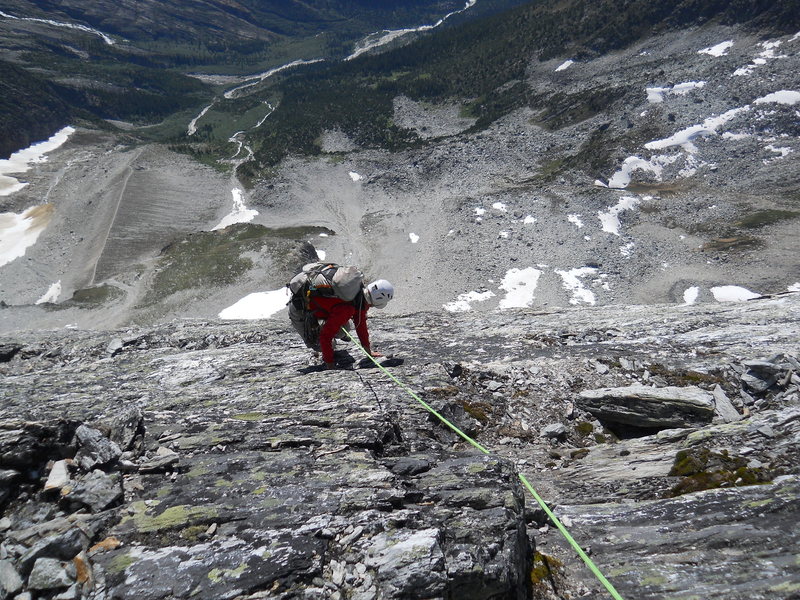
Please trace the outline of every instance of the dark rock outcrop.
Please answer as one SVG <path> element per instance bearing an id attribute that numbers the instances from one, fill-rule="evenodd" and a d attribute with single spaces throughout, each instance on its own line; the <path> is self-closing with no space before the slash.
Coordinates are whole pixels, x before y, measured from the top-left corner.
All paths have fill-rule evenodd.
<path id="1" fill-rule="evenodd" d="M 431 314 L 373 320 L 374 346 L 394 356 L 385 363 L 430 405 L 492 452 L 487 457 L 431 416 L 379 370 L 367 368 L 350 345 L 338 351 L 344 370 L 327 372 L 309 368 L 305 349 L 283 321 L 236 323 L 182 321 L 142 330 L 99 332 L 72 330 L 14 335 L 21 352 L 2 366 L 0 473 L 7 485 L 0 518 L 0 585 L 7 595 L 40 589 L 79 598 L 452 598 L 605 597 L 605 592 L 522 487 L 516 473 L 524 473 L 624 597 L 654 599 L 694 593 L 708 599 L 792 597 L 798 571 L 793 551 L 797 544 L 800 393 L 797 376 L 798 296 L 742 304 L 561 310 L 545 314 L 522 311 L 466 316 Z M 647 412 L 625 416 L 640 434 L 621 440 L 585 405 L 600 388 L 647 392 Z M 683 393 L 669 388 L 693 388 L 703 418 L 651 432 L 652 418 Z M 743 375 L 756 367 L 754 361 L 769 362 L 774 384 L 757 392 Z M 113 356 L 106 351 L 113 339 L 125 340 Z M 724 395 L 727 418 L 714 408 Z"/>

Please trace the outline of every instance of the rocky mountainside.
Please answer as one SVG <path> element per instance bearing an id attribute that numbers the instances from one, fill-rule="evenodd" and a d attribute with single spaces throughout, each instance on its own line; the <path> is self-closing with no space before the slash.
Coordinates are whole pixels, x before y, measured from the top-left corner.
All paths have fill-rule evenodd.
<path id="1" fill-rule="evenodd" d="M 117 11 L 101 11 L 102 3 L 13 3 L 0 14 L 0 110 L 8 152 L 59 129 L 49 141 L 0 164 L 0 600 L 227 599 L 551 599 L 612 597 L 561 534 L 565 526 L 624 599 L 789 600 L 799 598 L 800 266 L 797 256 L 800 35 L 796 0 L 628 2 L 536 2 L 487 18 L 477 17 L 516 2 L 396 3 L 429 20 L 380 20 L 365 3 L 272 3 L 239 1 L 190 3 L 122 3 Z M 337 372 L 322 372 L 286 322 L 281 288 L 304 263 L 320 259 L 352 264 L 395 283 L 397 297 L 371 321 L 372 338 L 388 373 L 370 366 L 350 343 L 339 345 Z M 179 16 L 185 40 L 159 38 L 136 19 L 165 26 Z M 259 320 L 220 320 L 248 298 L 261 311 Z M 472 445 L 425 410 L 414 394 L 479 444 Z M 521 474 L 554 511 L 553 517 L 528 493 Z M 333 13 L 345 6 L 364 17 L 343 23 Z M 316 35 L 323 21 L 340 23 L 337 35 Z M 199 36 L 215 18 L 227 26 Z"/>
<path id="2" fill-rule="evenodd" d="M 374 345 L 391 357 L 382 364 L 406 389 L 367 363 L 350 343 L 339 347 L 340 371 L 320 372 L 285 324 L 184 320 L 145 329 L 22 333 L 1 338 L 0 466 L 2 514 L 0 518 L 0 598 L 460 598 L 610 598 L 516 477 L 522 472 L 624 598 L 797 599 L 800 423 L 800 296 L 790 294 L 746 303 L 518 311 L 471 316 L 435 313 L 372 319 Z M 409 389 L 491 452 L 486 456 L 431 416 L 408 394 Z"/>

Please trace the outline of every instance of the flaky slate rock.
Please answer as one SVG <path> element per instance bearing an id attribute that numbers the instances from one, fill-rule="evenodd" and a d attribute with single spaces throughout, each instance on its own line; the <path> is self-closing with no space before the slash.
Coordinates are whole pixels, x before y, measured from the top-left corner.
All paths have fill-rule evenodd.
<path id="1" fill-rule="evenodd" d="M 642 428 L 668 428 L 697 426 L 709 423 L 714 415 L 714 400 L 711 394 L 697 387 L 676 387 L 672 386 L 657 388 L 639 385 L 624 387 L 586 390 L 579 393 L 578 402 L 582 408 L 604 422 L 622 424 Z"/>
<path id="2" fill-rule="evenodd" d="M 100 470 L 96 469 L 79 480 L 65 493 L 62 492 L 61 505 L 69 508 L 71 513 L 83 508 L 95 513 L 100 512 L 115 505 L 122 499 L 123 493 L 120 475 L 115 473 L 107 474 Z"/>
<path id="3" fill-rule="evenodd" d="M 76 462 L 78 462 L 83 469 L 89 471 L 96 467 L 102 467 L 118 460 L 122 453 L 118 445 L 107 438 L 98 430 L 83 424 L 76 429 L 75 435 L 80 448 L 75 457 Z"/>
<path id="4" fill-rule="evenodd" d="M 717 385 L 712 392 L 714 403 L 715 413 L 727 422 L 737 421 L 744 417 L 738 411 L 725 393 L 721 386 Z"/>
<path id="5" fill-rule="evenodd" d="M 80 528 L 73 526 L 67 530 L 41 539 L 28 549 L 19 559 L 17 563 L 22 573 L 28 574 L 38 560 L 42 558 L 50 558 L 65 561 L 71 560 L 81 552 L 88 544 L 87 534 Z"/>
<path id="6" fill-rule="evenodd" d="M 620 587 L 636 586 L 636 600 L 660 600 L 664 598 L 788 599 L 797 597 L 800 569 L 795 556 L 800 539 L 800 478 L 791 475 L 771 484 L 734 489 L 707 490 L 673 499 L 657 500 L 625 505 L 607 504 L 561 507 L 558 515 L 571 518 L 574 536 L 591 541 L 593 561 L 610 566 L 606 574 Z M 596 582 L 579 573 L 588 588 L 599 590 Z M 759 574 L 755 584 L 756 569 Z"/>
<path id="7" fill-rule="evenodd" d="M 21 475 L 18 471 L 10 469 L 0 469 L 0 506 L 12 495 L 12 484 L 19 479 Z"/>
<path id="8" fill-rule="evenodd" d="M 68 574 L 65 567 L 65 564 L 58 560 L 47 558 L 40 558 L 35 563 L 28 579 L 27 586 L 32 590 L 49 590 L 66 588 L 72 585 L 74 581 Z"/>
<path id="9" fill-rule="evenodd" d="M 22 589 L 23 581 L 16 569 L 12 561 L 7 560 L 0 560 L 0 598 L 6 598 L 13 595 Z"/>
<path id="10" fill-rule="evenodd" d="M 122 452 L 131 452 L 137 456 L 143 448 L 142 440 L 145 434 L 144 417 L 141 408 L 135 405 L 123 407 L 120 411 L 113 415 L 108 422 L 108 426 L 110 430 L 109 439 L 119 447 Z"/>
<path id="11" fill-rule="evenodd" d="M 619 440 L 574 400 L 581 389 L 616 388 L 657 378 L 675 386 L 690 371 L 733 391 L 741 385 L 736 366 L 753 357 L 797 354 L 800 325 L 800 299 L 673 307 L 582 308 L 578 310 L 510 311 L 481 315 L 438 314 L 375 317 L 371 331 L 380 348 L 405 360 L 389 368 L 394 375 L 470 428 L 493 454 L 486 456 L 430 416 L 403 389 L 376 370 L 313 372 L 303 343 L 279 320 L 248 322 L 182 321 L 125 333 L 66 330 L 20 336 L 33 351 L 0 365 L 0 436 L 14 429 L 23 449 L 32 447 L 22 423 L 37 421 L 40 433 L 56 431 L 59 418 L 104 431 L 123 405 L 140 407 L 145 429 L 142 446 L 149 458 L 162 446 L 180 456 L 177 465 L 150 474 L 135 470 L 142 457 L 128 457 L 128 467 L 112 461 L 102 470 L 123 477 L 125 495 L 120 504 L 94 514 L 83 511 L 67 515 L 52 495 L 43 495 L 47 462 L 73 456 L 78 447 L 50 442 L 41 434 L 36 452 L 18 454 L 11 440 L 2 450 L 32 458 L 12 468 L 20 477 L 3 509 L 3 548 L 24 578 L 18 559 L 40 542 L 79 527 L 88 537 L 78 550 L 110 537 L 119 541 L 85 553 L 90 573 L 84 593 L 93 599 L 241 598 L 385 600 L 436 591 L 433 598 L 528 599 L 533 547 L 565 565 L 557 588 L 563 597 L 607 597 L 521 488 L 516 469 L 523 470 L 540 495 L 573 523 L 574 534 L 625 598 L 660 599 L 695 593 L 677 589 L 685 578 L 709 600 L 763 600 L 791 595 L 785 574 L 797 575 L 784 549 L 797 548 L 792 503 L 765 504 L 785 480 L 800 473 L 798 394 L 765 391 L 743 419 L 728 423 L 712 422 Z M 672 474 L 679 455 L 720 457 L 744 469 L 730 487 L 663 499 L 686 477 Z M 566 430 L 563 441 L 540 438 L 541 427 L 559 422 Z M 719 582 L 729 566 L 739 571 L 734 595 Z M 104 352 L 110 339 L 137 339 L 113 357 Z M 505 389 L 490 393 L 483 384 L 490 380 L 504 381 Z M 752 474 L 777 482 L 751 487 Z M 420 555 L 429 569 L 424 573 L 413 565 Z M 667 565 L 651 577 L 648 567 Z M 619 368 L 623 357 L 633 370 Z"/>
<path id="12" fill-rule="evenodd" d="M 75 452 L 70 445 L 80 421 L 58 420 L 58 414 L 51 414 L 51 423 L 44 423 L 7 418 L 0 422 L 0 469 L 37 470 L 41 468 L 50 460 L 63 458 Z M 26 397 L 16 397 L 17 401 L 24 402 Z"/>

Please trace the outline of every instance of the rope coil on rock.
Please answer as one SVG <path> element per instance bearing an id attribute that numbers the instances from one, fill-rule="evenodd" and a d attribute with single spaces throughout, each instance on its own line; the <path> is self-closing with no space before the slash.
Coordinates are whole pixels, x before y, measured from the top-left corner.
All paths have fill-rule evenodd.
<path id="1" fill-rule="evenodd" d="M 615 600 L 624 600 L 615 588 L 571 535 L 566 528 L 536 491 L 522 473 L 518 473 L 518 477 L 524 486 L 531 494 L 543 510 L 556 526 L 566 540 L 598 580 Z M 423 400 L 412 390 L 378 362 L 361 345 L 346 329 L 342 329 L 346 335 L 365 356 L 387 376 L 426 409 L 448 427 L 470 444 L 484 454 L 491 455 L 490 451 L 473 439 L 444 417 Z"/>

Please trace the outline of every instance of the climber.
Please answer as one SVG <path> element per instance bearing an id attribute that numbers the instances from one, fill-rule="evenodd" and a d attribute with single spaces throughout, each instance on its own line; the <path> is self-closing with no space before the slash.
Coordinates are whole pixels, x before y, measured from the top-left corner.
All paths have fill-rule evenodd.
<path id="1" fill-rule="evenodd" d="M 343 267 L 330 263 L 315 263 L 307 266 L 288 284 L 293 295 L 289 305 L 289 315 L 291 322 L 309 348 L 321 352 L 326 369 L 335 369 L 333 338 L 348 339 L 342 328 L 348 328 L 351 320 L 355 328 L 358 338 L 365 351 L 375 358 L 383 355 L 371 349 L 367 321 L 367 311 L 372 307 L 383 309 L 394 296 L 394 288 L 390 282 L 380 279 L 364 285 L 362 273 L 354 267 Z"/>

